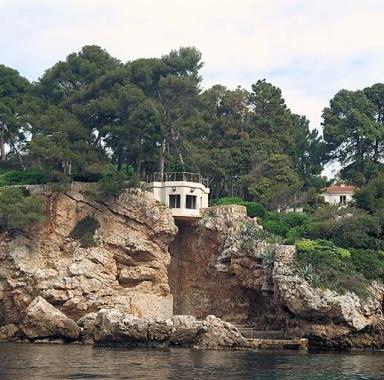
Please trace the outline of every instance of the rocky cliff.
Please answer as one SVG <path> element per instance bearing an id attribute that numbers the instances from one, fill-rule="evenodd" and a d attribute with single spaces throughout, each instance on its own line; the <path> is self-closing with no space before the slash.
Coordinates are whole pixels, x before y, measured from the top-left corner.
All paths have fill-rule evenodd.
<path id="1" fill-rule="evenodd" d="M 287 337 L 309 337 L 312 345 L 331 348 L 371 347 L 384 348 L 383 324 L 383 303 L 384 287 L 382 283 L 372 282 L 370 288 L 370 296 L 363 300 L 351 292 L 340 294 L 325 288 L 314 288 L 300 276 L 295 260 L 296 251 L 294 246 L 287 246 L 279 244 L 260 227 L 255 220 L 247 218 L 244 206 L 221 206 L 208 209 L 200 220 L 194 225 L 179 224 L 179 232 L 170 247 L 172 258 L 169 273 L 171 290 L 174 295 L 174 309 L 179 313 L 192 314 L 202 318 L 209 314 L 214 314 L 226 320 L 250 324 L 260 329 L 283 329 Z"/>
<path id="2" fill-rule="evenodd" d="M 47 219 L 45 224 L 28 233 L 8 231 L 0 236 L 0 325 L 6 325 L 0 332 L 0 339 L 14 336 L 25 337 L 33 340 L 50 337 L 106 344 L 115 341 L 137 345 L 195 344 L 204 347 L 227 347 L 245 346 L 237 330 L 212 316 L 218 317 L 226 321 L 245 323 L 264 330 L 284 330 L 287 337 L 308 337 L 313 345 L 334 348 L 367 347 L 384 348 L 383 300 L 384 286 L 380 283 L 371 283 L 370 296 L 364 300 L 351 293 L 341 295 L 327 289 L 314 288 L 300 276 L 295 265 L 295 247 L 279 244 L 260 227 L 255 220 L 247 217 L 243 206 L 218 206 L 207 209 L 200 220 L 192 222 L 174 220 L 168 210 L 153 199 L 150 194 L 139 190 L 126 191 L 117 199 L 94 200 L 92 185 L 75 183 L 64 193 L 54 193 L 47 187 L 31 186 L 30 191 L 45 198 Z M 180 318 L 180 314 L 194 316 Z"/>
<path id="3" fill-rule="evenodd" d="M 244 238 L 244 226 L 251 226 L 257 229 L 261 229 L 254 220 L 246 216 L 246 209 L 242 206 L 218 206 L 207 209 L 201 219 L 195 224 L 181 223 L 177 222 L 179 230 L 175 240 L 171 242 L 170 249 L 172 259 L 169 271 L 169 278 L 171 291 L 174 296 L 174 311 L 178 314 L 192 314 L 201 319 L 212 314 L 229 321 L 256 324 L 262 328 L 272 328 L 281 327 L 283 317 L 270 294 L 263 290 L 265 276 L 263 264 L 264 251 L 259 250 L 260 258 L 250 258 L 245 255 L 241 255 L 249 241 Z"/>
<path id="4" fill-rule="evenodd" d="M 77 319 L 85 314 L 103 308 L 112 307 L 137 316 L 149 316 L 170 317 L 172 313 L 172 297 L 168 283 L 167 268 L 170 262 L 168 246 L 175 236 L 177 229 L 168 210 L 156 204 L 150 195 L 139 190 L 123 193 L 118 199 L 109 201 L 93 201 L 90 195 L 92 189 L 90 185 L 74 183 L 64 194 L 53 193 L 49 189 L 37 186 L 31 186 L 29 191 L 38 193 L 45 199 L 46 205 L 47 223 L 28 234 L 15 231 L 8 231 L 0 236 L 0 314 L 1 324 L 18 322 L 23 316 L 23 312 L 36 297 L 40 296 L 71 318 Z M 83 242 L 82 235 L 87 236 L 88 242 Z M 77 230 L 77 236 L 73 238 L 73 232 Z"/>

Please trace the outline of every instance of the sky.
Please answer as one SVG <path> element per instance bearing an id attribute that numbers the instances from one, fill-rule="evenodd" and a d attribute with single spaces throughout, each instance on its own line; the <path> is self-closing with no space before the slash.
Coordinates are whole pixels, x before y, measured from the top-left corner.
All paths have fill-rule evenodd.
<path id="1" fill-rule="evenodd" d="M 259 79 L 264 79 L 281 88 L 288 107 L 295 113 L 306 115 L 312 128 L 321 129 L 321 114 L 331 98 L 342 88 L 353 90 L 366 87 L 378 82 L 384 82 L 384 0 L 141 0 L 0 0 L 0 63 L 14 68 L 30 80 L 36 80 L 51 66 L 72 52 L 80 50 L 83 45 L 95 44 L 104 48 L 112 55 L 123 61 L 144 57 L 158 57 L 182 46 L 194 46 L 202 52 L 204 64 L 202 71 L 204 89 L 218 83 L 234 89 L 238 85 L 248 88 Z"/>

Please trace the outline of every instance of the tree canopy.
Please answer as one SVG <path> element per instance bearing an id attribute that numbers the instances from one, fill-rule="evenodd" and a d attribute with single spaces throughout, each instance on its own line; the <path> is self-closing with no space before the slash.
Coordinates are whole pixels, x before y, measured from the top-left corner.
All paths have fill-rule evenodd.
<path id="1" fill-rule="evenodd" d="M 197 171 L 209 178 L 212 197 L 240 197 L 248 201 L 258 201 L 271 208 L 285 208 L 303 198 L 302 193 L 313 193 L 325 183 L 320 177 L 324 164 L 338 159 L 343 166 L 341 177 L 360 185 L 378 176 L 383 169 L 384 141 L 384 84 L 376 84 L 363 90 L 355 91 L 342 90 L 337 93 L 323 113 L 323 137 L 319 130 L 309 128 L 309 121 L 305 116 L 296 114 L 289 109 L 279 88 L 263 79 L 255 80 L 250 89 L 240 88 L 230 89 L 218 84 L 204 90 L 201 85 L 201 69 L 203 65 L 201 53 L 195 47 L 182 47 L 157 58 L 141 58 L 123 63 L 100 47 L 91 45 L 69 55 L 46 70 L 38 81 L 30 83 L 11 68 L 0 66 L 0 147 L 1 167 L 20 171 L 37 170 L 55 173 L 52 177 L 92 181 L 112 171 L 129 173 L 132 169 L 137 176 L 145 180 L 155 171 Z"/>

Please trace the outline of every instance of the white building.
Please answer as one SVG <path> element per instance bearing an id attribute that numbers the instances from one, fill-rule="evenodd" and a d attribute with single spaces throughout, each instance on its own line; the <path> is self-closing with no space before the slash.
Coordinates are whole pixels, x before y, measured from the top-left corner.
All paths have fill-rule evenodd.
<path id="1" fill-rule="evenodd" d="M 352 201 L 352 197 L 357 187 L 350 185 L 340 184 L 332 186 L 326 188 L 320 195 L 324 197 L 324 201 L 329 204 L 342 207 L 346 206 Z"/>
<path id="2" fill-rule="evenodd" d="M 187 220 L 200 217 L 200 210 L 208 207 L 208 195 L 210 190 L 207 186 L 207 180 L 203 178 L 200 174 L 184 172 L 173 172 L 169 173 L 155 173 L 152 181 L 146 184 L 146 190 L 152 193 L 155 199 L 170 208 L 174 217 L 178 219 L 183 219 Z"/>

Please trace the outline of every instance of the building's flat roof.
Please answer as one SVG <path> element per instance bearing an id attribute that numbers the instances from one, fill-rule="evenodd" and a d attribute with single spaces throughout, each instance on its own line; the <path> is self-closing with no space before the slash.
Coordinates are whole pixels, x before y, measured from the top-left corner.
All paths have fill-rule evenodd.
<path id="1" fill-rule="evenodd" d="M 182 172 L 166 172 L 164 173 L 157 172 L 153 173 L 152 178 L 147 182 L 191 182 L 200 183 L 207 187 L 208 185 L 208 181 L 207 179 L 202 177 L 200 173 Z"/>

